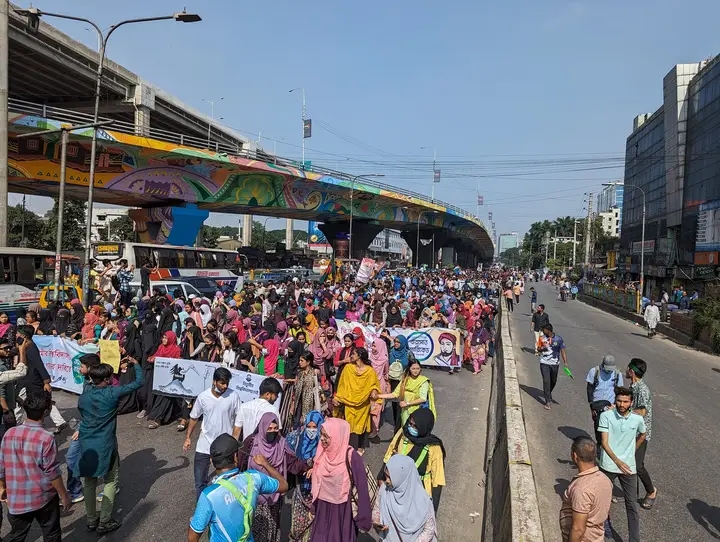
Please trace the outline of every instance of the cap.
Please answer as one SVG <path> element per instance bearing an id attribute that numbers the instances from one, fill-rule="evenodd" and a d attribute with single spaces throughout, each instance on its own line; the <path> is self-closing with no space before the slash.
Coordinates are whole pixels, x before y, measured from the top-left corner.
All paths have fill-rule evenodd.
<path id="1" fill-rule="evenodd" d="M 606 355 L 603 357 L 602 364 L 602 369 L 606 370 L 607 371 L 614 370 L 616 366 L 616 362 L 614 356 L 610 355 Z"/>
<path id="2" fill-rule="evenodd" d="M 240 446 L 239 442 L 228 433 L 224 433 L 219 436 L 211 443 L 210 450 L 210 455 L 212 460 L 221 460 L 230 457 L 236 453 Z"/>

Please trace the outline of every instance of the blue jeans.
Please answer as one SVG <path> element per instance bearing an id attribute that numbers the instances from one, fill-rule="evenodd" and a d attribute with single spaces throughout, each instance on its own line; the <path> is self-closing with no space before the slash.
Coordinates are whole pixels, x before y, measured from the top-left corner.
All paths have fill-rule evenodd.
<path id="1" fill-rule="evenodd" d="M 83 494 L 83 486 L 78 471 L 78 463 L 80 455 L 80 445 L 79 440 L 70 440 L 70 442 L 66 457 L 66 461 L 68 474 L 67 485 L 67 490 L 70 495 L 71 499 L 77 498 Z"/>
<path id="2" fill-rule="evenodd" d="M 211 456 L 208 454 L 200 453 L 196 451 L 194 458 L 194 480 L 196 492 L 196 502 L 205 487 L 207 486 L 209 479 L 208 473 L 211 461 Z"/>

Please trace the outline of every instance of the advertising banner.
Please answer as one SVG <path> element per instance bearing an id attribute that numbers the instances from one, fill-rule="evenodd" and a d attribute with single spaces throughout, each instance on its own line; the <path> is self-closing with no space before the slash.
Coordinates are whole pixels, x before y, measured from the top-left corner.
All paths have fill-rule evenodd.
<path id="1" fill-rule="evenodd" d="M 460 367 L 462 362 L 464 350 L 464 342 L 458 330 L 434 327 L 414 329 L 388 328 L 392 338 L 403 334 L 408 340 L 408 347 L 422 366 L 433 367 Z M 355 322 L 338 322 L 338 336 L 342 338 L 346 334 L 351 333 L 355 327 L 360 327 L 368 345 L 379 336 L 381 329 Z"/>
<path id="2" fill-rule="evenodd" d="M 76 341 L 54 336 L 34 336 L 33 341 L 38 348 L 43 363 L 51 378 L 51 387 L 79 394 L 82 393 L 84 378 L 80 371 L 80 357 L 89 353 L 98 353 L 98 346 L 91 344 L 80 346 Z M 115 343 L 117 348 L 118 341 L 105 341 Z"/>
<path id="3" fill-rule="evenodd" d="M 211 388 L 213 373 L 220 366 L 216 363 L 187 360 L 186 359 L 156 358 L 154 365 L 153 390 L 157 393 L 173 397 L 187 398 L 196 397 L 203 391 Z M 243 402 L 250 401 L 259 397 L 259 386 L 266 377 L 252 373 L 230 369 L 232 376 L 229 387 L 235 391 Z M 277 404 L 280 404 L 280 397 Z"/>
<path id="4" fill-rule="evenodd" d="M 325 249 L 329 249 L 330 245 L 327 240 L 324 234 L 318 227 L 318 222 L 312 221 L 308 221 L 308 247 L 312 250 Z"/>
<path id="5" fill-rule="evenodd" d="M 367 283 L 372 277 L 374 272 L 375 266 L 375 260 L 368 258 L 363 258 L 358 271 L 356 275 L 356 281 L 359 283 Z"/>
<path id="6" fill-rule="evenodd" d="M 696 251 L 699 252 L 720 250 L 720 200 L 714 200 L 709 202 L 701 204 L 699 208 L 697 227 L 696 244 Z"/>

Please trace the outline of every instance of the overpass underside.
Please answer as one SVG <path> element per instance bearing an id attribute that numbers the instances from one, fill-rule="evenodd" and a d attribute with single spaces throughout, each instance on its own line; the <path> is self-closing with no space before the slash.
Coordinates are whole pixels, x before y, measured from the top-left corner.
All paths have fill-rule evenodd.
<path id="1" fill-rule="evenodd" d="M 132 213 L 141 235 L 147 241 L 193 244 L 198 229 L 209 212 L 250 214 L 324 222 L 331 232 L 327 239 L 337 240 L 336 249 L 340 251 L 349 234 L 351 181 L 284 165 L 275 164 L 111 131 L 101 131 L 95 178 L 95 202 L 143 208 Z M 411 248 L 420 254 L 420 263 L 431 263 L 433 258 L 428 240 L 434 238 L 434 248 L 452 247 L 458 254 L 456 262 L 469 264 L 492 260 L 493 245 L 484 227 L 444 207 L 398 193 L 356 181 L 353 192 L 353 257 L 361 257 L 375 236 L 372 231 L 390 228 L 401 230 Z M 37 195 L 56 196 L 59 188 L 60 172 L 60 149 L 59 134 L 17 139 L 15 134 L 61 126 L 59 122 L 10 112 L 9 183 L 10 191 Z M 89 177 L 91 131 L 72 134 L 67 154 L 66 198 L 86 201 Z"/>

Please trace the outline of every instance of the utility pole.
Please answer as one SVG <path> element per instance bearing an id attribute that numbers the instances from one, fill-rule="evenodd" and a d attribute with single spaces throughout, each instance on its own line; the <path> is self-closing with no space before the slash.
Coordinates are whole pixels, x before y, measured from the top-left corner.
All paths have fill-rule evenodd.
<path id="1" fill-rule="evenodd" d="M 585 243 L 585 256 L 584 260 L 585 270 L 585 276 L 587 277 L 590 264 L 590 247 L 591 239 L 590 235 L 591 225 L 591 218 L 593 202 L 593 193 L 588 193 L 588 212 L 586 220 Z"/>
<path id="2" fill-rule="evenodd" d="M 7 221 L 8 207 L 8 179 L 7 175 L 8 169 L 8 87 L 9 83 L 8 68 L 8 58 L 9 40 L 8 36 L 9 18 L 9 2 L 0 2 L 0 9 L 0 246 L 4 247 L 8 245 L 7 235 L 8 227 Z"/>
<path id="3" fill-rule="evenodd" d="M 554 246 L 553 255 L 553 259 L 556 260 L 557 258 L 556 254 L 557 244 L 557 229 L 555 229 L 554 236 L 554 240 L 553 244 Z"/>
<path id="4" fill-rule="evenodd" d="M 574 230 L 573 243 L 572 264 L 573 269 L 576 265 L 576 252 L 577 238 L 576 240 L 577 234 L 577 228 L 578 220 L 574 218 Z"/>

